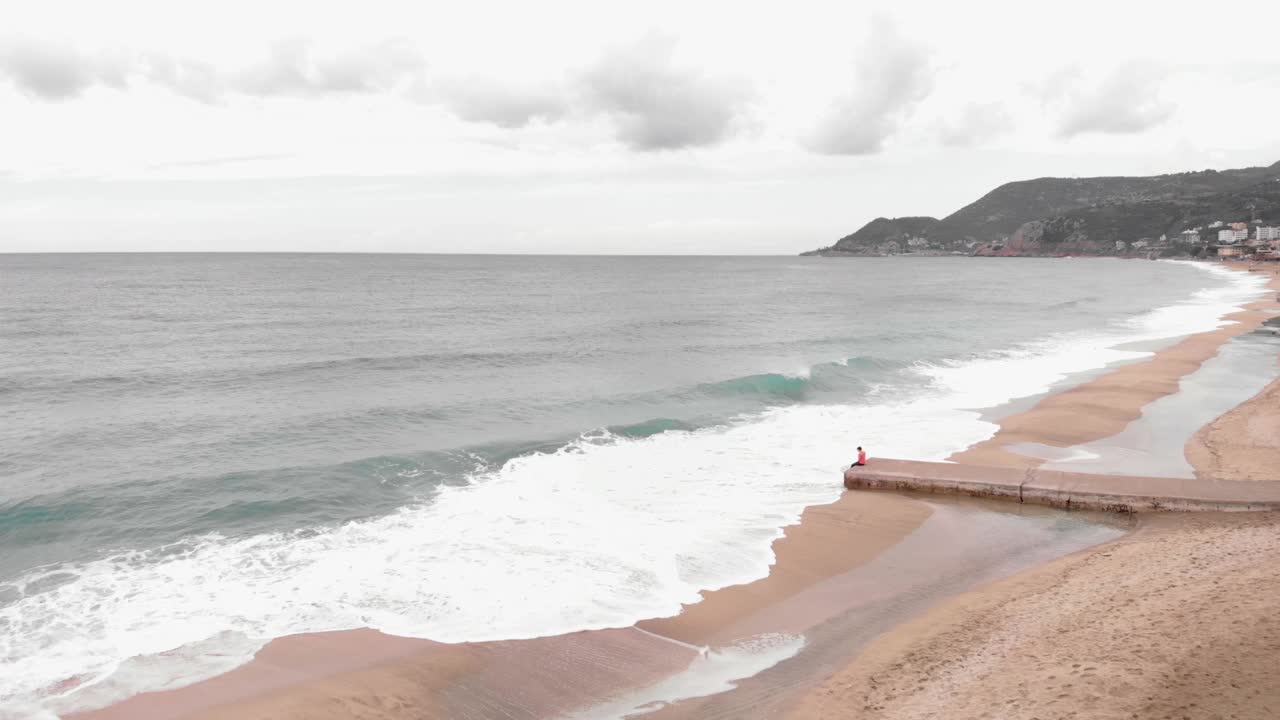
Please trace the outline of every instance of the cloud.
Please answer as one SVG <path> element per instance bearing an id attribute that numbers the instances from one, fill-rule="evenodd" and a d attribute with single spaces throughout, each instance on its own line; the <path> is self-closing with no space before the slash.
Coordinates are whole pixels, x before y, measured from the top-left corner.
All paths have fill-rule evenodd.
<path id="1" fill-rule="evenodd" d="M 867 39 L 859 51 L 849 92 L 833 102 L 827 113 L 807 140 L 807 146 L 815 152 L 840 155 L 859 155 L 879 152 L 887 138 L 897 130 L 910 110 L 928 95 L 933 85 L 930 57 L 927 50 L 908 41 L 888 18 L 878 17 L 872 23 Z"/>
<path id="2" fill-rule="evenodd" d="M 1051 77 L 1045 89 L 1049 104 L 1057 108 L 1059 113 L 1058 136 L 1065 138 L 1087 133 L 1131 134 L 1140 133 L 1164 123 L 1173 115 L 1174 105 L 1160 98 L 1160 89 L 1165 73 L 1154 66 L 1139 64 L 1130 64 L 1114 69 L 1096 82 L 1091 82 L 1075 70 L 1062 71 Z"/>
<path id="3" fill-rule="evenodd" d="M 263 97 L 296 95 L 311 96 L 335 93 L 373 93 L 391 90 L 402 83 L 418 78 L 425 67 L 421 57 L 408 43 L 390 41 L 328 56 L 317 53 L 311 44 L 302 40 L 293 40 L 276 45 L 269 59 L 236 72 L 229 85 L 240 93 Z"/>
<path id="4" fill-rule="evenodd" d="M 219 100 L 225 90 L 223 79 L 215 68 L 208 64 L 183 58 L 178 58 L 159 53 L 152 53 L 140 58 L 138 65 L 138 74 L 153 83 L 184 97 L 206 103 L 213 103 Z"/>
<path id="5" fill-rule="evenodd" d="M 615 126 L 618 139 L 632 149 L 643 151 L 669 150 L 714 145 L 729 137 L 752 96 L 745 83 L 731 78 L 714 77 L 694 69 L 678 67 L 673 58 L 674 41 L 655 35 L 607 54 L 580 77 L 580 87 L 586 110 L 607 116 Z"/>
<path id="6" fill-rule="evenodd" d="M 939 138 L 943 145 L 951 147 L 966 147 L 1000 134 L 1012 128 L 1013 121 L 1006 108 L 999 102 L 969 103 L 957 113 L 945 119 L 939 127 Z"/>
<path id="7" fill-rule="evenodd" d="M 152 52 L 87 55 L 68 48 L 22 40 L 0 40 L 0 77 L 6 77 L 22 91 L 40 99 L 54 101 L 71 99 L 98 85 L 121 89 L 133 82 L 146 82 L 198 101 L 212 103 L 232 94 L 266 97 L 372 93 L 387 92 L 422 77 L 425 62 L 411 45 L 397 41 L 389 41 L 334 54 L 323 54 L 305 40 L 292 40 L 276 45 L 266 60 L 228 72 L 192 59 Z"/>
<path id="8" fill-rule="evenodd" d="M 126 64 L 118 58 L 104 56 L 92 57 L 79 53 L 72 49 L 18 39 L 0 40 L 0 76 L 5 76 L 21 91 L 43 100 L 56 101 L 66 100 L 77 96 L 92 86 L 99 85 L 122 87 L 126 80 Z"/>
<path id="9" fill-rule="evenodd" d="M 455 81 L 442 84 L 435 91 L 450 111 L 463 120 L 488 123 L 509 129 L 522 127 L 536 120 L 551 121 L 558 119 L 568 112 L 568 104 L 564 95 L 554 89 L 519 89 L 476 78 L 463 81 Z"/>

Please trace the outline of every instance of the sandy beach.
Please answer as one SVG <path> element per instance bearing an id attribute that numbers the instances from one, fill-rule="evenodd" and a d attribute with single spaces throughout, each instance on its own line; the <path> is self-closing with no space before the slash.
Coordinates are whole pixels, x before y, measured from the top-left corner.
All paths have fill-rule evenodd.
<path id="1" fill-rule="evenodd" d="M 1198 477 L 1210 479 L 1263 480 L 1275 480 L 1280 466 L 1280 401 L 1280 381 L 1268 386 L 1264 391 L 1202 428 L 1186 445 L 1186 455 L 1196 469 Z"/>
<path id="2" fill-rule="evenodd" d="M 514 717 L 552 717 L 681 671 L 700 653 L 699 647 L 755 634 L 746 621 L 763 609 L 775 607 L 819 582 L 858 567 L 912 533 L 933 513 L 928 505 L 912 499 L 888 495 L 864 496 L 845 495 L 835 504 L 813 507 L 774 544 L 778 562 L 774 572 L 759 582 L 708 593 L 706 599 L 675 618 L 646 621 L 635 628 L 608 629 L 547 638 L 452 645 L 389 636 L 365 630 L 293 636 L 273 640 L 250 663 L 224 675 L 177 690 L 144 694 L 102 710 L 70 716 L 87 720 L 198 718 L 293 718 L 490 717 L 499 712 Z M 768 631 L 799 631 L 840 608 L 815 608 L 791 626 L 769 623 Z"/>
<path id="3" fill-rule="evenodd" d="M 781 713 L 817 682 L 854 660 L 865 643 L 958 593 L 1124 534 L 1124 528 L 1081 513 L 1066 519 L 1055 511 L 991 502 L 953 500 L 941 502 L 890 494 L 846 493 L 834 504 L 813 507 L 773 545 L 778 560 L 768 578 L 711 592 L 676 617 L 644 621 L 633 627 L 597 630 L 526 640 L 449 644 L 393 637 L 367 630 L 289 636 L 272 641 L 250 663 L 228 673 L 172 691 L 146 693 L 97 711 L 68 716 L 95 720 L 277 718 L 471 718 L 622 717 L 647 709 L 654 718 L 719 717 Z"/>
<path id="4" fill-rule="evenodd" d="M 1138 530 L 1121 540 L 1070 556 L 956 599 L 884 635 L 854 662 L 805 697 L 789 716 L 796 718 L 1041 718 L 1272 718 L 1280 715 L 1280 690 L 1273 673 L 1280 647 L 1280 626 L 1273 601 L 1280 586 L 1280 517 L 1274 513 L 1142 515 Z M 1114 434 L 1140 415 L 1143 405 L 1176 390 L 1179 382 L 1233 337 L 1256 329 L 1279 308 L 1273 295 L 1230 317 L 1239 324 L 1187 338 L 1147 361 L 1125 366 L 1071 390 L 1046 397 L 1030 410 L 1001 420 L 997 435 L 953 457 L 955 461 L 995 465 L 1034 466 L 1043 461 L 1008 451 L 1007 445 L 1024 442 L 1067 447 Z M 1274 480 L 1280 464 L 1280 380 L 1256 396 L 1206 426 L 1187 442 L 1186 455 L 1201 479 Z M 1280 276 L 1274 274 L 1268 289 L 1280 291 Z"/>
<path id="5" fill-rule="evenodd" d="M 1122 366 L 1075 387 L 1045 397 L 1028 410 L 998 420 L 999 430 L 990 438 L 952 456 L 951 461 L 977 465 L 1027 467 L 1041 465 L 1045 459 L 1012 452 L 1009 447 L 1024 443 L 1032 443 L 1062 448 L 1080 445 L 1115 435 L 1140 416 L 1143 408 L 1153 401 L 1177 391 L 1180 381 L 1218 353 L 1222 346 L 1233 338 L 1256 330 L 1280 308 L 1279 295 L 1269 295 L 1224 318 L 1234 323 L 1213 331 L 1192 335 L 1142 361 Z M 1271 276 L 1267 288 L 1280 294 L 1280 275 L 1274 267 L 1254 268 Z M 1226 435 L 1216 433 L 1213 440 L 1221 445 Z M 1237 263 L 1236 269 L 1246 273 L 1251 268 Z M 1195 465 L 1207 462 L 1202 456 Z"/>
<path id="6" fill-rule="evenodd" d="M 958 599 L 882 637 L 854 663 L 827 680 L 794 710 L 792 718 L 1042 718 L 1273 718 L 1280 714 L 1280 687 L 1274 676 L 1280 631 L 1273 600 L 1280 589 L 1280 518 L 1271 513 L 1168 515 L 1143 518 L 1140 530 L 1120 541 L 1066 558 Z"/>
<path id="7" fill-rule="evenodd" d="M 85 720 L 200 718 L 452 718 L 590 716 L 590 708 L 606 701 L 656 717 L 935 718 L 1020 718 L 1273 717 L 1280 712 L 1280 689 L 1272 676 L 1280 629 L 1271 609 L 1280 582 L 1280 519 L 1271 514 L 1143 516 L 1129 535 L 1081 533 L 1066 544 L 1034 535 L 1017 505 L 1004 507 L 1012 516 L 900 495 L 850 492 L 831 505 L 813 507 L 773 545 L 777 561 L 765 579 L 712 592 L 674 617 L 550 638 L 452 645 L 386 636 L 366 629 L 274 639 L 248 666 L 181 689 L 141 695 L 103 710 L 68 716 Z M 1000 420 L 997 434 L 951 458 L 971 464 L 1033 466 L 1042 460 L 1010 452 L 1007 445 L 1031 442 L 1063 448 L 1116 434 L 1138 416 L 1147 403 L 1178 390 L 1179 383 L 1232 338 L 1255 329 L 1280 306 L 1271 296 L 1234 315 L 1234 325 L 1187 338 L 1143 361 L 1124 365 Z M 1187 445 L 1187 457 L 1203 477 L 1262 478 L 1280 465 L 1280 387 L 1280 382 L 1203 429 Z M 803 638 L 805 650 L 729 685 L 680 703 L 651 694 L 701 663 L 729 657 L 742 643 L 768 637 Z M 930 578 L 935 583 L 913 584 L 903 578 Z"/>

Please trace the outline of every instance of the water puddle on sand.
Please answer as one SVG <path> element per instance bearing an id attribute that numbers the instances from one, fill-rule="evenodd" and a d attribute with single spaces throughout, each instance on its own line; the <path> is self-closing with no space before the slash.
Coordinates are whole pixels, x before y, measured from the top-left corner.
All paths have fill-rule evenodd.
<path id="1" fill-rule="evenodd" d="M 940 500 L 928 499 L 934 513 L 910 536 L 864 565 L 818 583 L 733 625 L 733 631 L 745 640 L 708 651 L 676 675 L 638 691 L 589 708 L 569 717 L 596 720 L 642 716 L 647 720 L 663 718 L 749 718 L 775 715 L 801 692 L 846 665 L 870 640 L 950 597 L 1033 566 L 1122 536 L 1132 520 L 1119 516 L 1063 511 L 1007 503 L 957 498 Z M 760 638 L 771 638 L 762 648 Z"/>
<path id="2" fill-rule="evenodd" d="M 1102 474 L 1116 474 L 1192 478 L 1195 472 L 1185 457 L 1185 445 L 1202 427 L 1257 394 L 1280 375 L 1276 358 L 1280 350 L 1280 337 L 1262 333 L 1250 333 L 1233 339 L 1224 345 L 1218 354 L 1181 380 L 1178 391 L 1149 403 L 1139 417 L 1118 434 L 1101 440 L 1068 448 L 1060 448 L 1028 443 L 1010 446 L 1011 452 L 1046 459 L 1043 469 Z"/>
<path id="3" fill-rule="evenodd" d="M 609 720 L 615 718 L 643 716 L 684 700 L 704 697 L 732 690 L 738 681 L 755 675 L 793 657 L 803 649 L 806 640 L 801 636 L 769 633 L 746 638 L 726 647 L 704 651 L 684 670 L 657 683 L 627 694 L 617 699 L 569 716 L 565 720 Z"/>

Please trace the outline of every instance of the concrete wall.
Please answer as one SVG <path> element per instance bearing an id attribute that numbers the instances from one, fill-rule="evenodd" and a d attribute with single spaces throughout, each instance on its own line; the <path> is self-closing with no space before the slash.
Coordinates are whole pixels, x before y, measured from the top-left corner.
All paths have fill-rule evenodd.
<path id="1" fill-rule="evenodd" d="M 851 489 L 873 489 L 965 495 L 1039 504 L 1053 507 L 1128 512 L 1217 510 L 1222 511 L 1280 510 L 1280 481 L 1254 482 L 1110 475 L 885 459 L 876 459 L 866 466 L 850 468 L 844 472 L 844 487 Z"/>

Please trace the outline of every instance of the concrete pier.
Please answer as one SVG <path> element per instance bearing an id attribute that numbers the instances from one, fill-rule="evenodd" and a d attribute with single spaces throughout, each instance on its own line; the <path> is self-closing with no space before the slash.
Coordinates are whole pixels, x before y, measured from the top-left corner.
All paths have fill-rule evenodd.
<path id="1" fill-rule="evenodd" d="M 851 489 L 871 489 L 968 495 L 1044 505 L 1067 509 L 1084 509 L 1131 513 L 1159 511 L 1253 511 L 1280 510 L 1280 481 L 1226 481 L 1100 474 L 887 459 L 874 459 L 866 466 L 849 468 L 844 473 L 844 487 Z"/>

